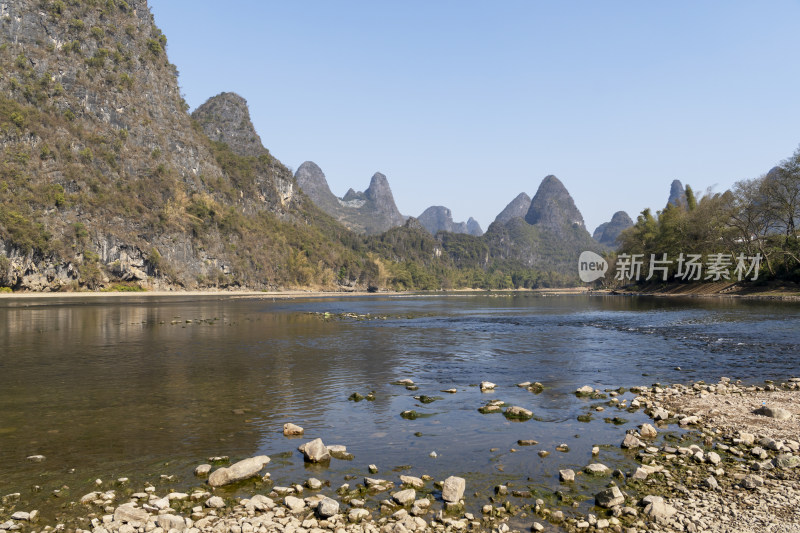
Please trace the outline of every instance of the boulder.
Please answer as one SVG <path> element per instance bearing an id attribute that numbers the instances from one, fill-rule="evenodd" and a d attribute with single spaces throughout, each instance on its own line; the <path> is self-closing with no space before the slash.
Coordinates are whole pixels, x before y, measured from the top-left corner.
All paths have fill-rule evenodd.
<path id="1" fill-rule="evenodd" d="M 286 436 L 295 436 L 304 434 L 304 429 L 297 425 L 290 423 L 286 423 L 283 427 L 283 434 Z"/>
<path id="2" fill-rule="evenodd" d="M 317 505 L 316 510 L 317 515 L 321 518 L 326 519 L 336 515 L 339 511 L 339 503 L 335 500 L 328 497 L 324 497 Z"/>
<path id="3" fill-rule="evenodd" d="M 589 465 L 584 468 L 585 472 L 592 475 L 604 475 L 608 474 L 610 469 L 607 466 L 600 463 L 594 463 Z"/>
<path id="4" fill-rule="evenodd" d="M 202 464 L 197 466 L 194 470 L 194 475 L 200 477 L 206 477 L 210 473 L 212 466 L 209 464 Z"/>
<path id="5" fill-rule="evenodd" d="M 652 439 L 657 437 L 657 430 L 650 424 L 643 424 L 640 429 L 640 435 L 644 438 Z"/>
<path id="6" fill-rule="evenodd" d="M 121 523 L 126 523 L 138 528 L 144 526 L 150 517 L 149 513 L 143 509 L 137 507 L 133 504 L 129 503 L 118 506 L 114 513 L 114 520 Z"/>
<path id="7" fill-rule="evenodd" d="M 608 509 L 620 505 L 624 502 L 625 498 L 622 492 L 617 486 L 613 486 L 613 487 L 606 489 L 595 495 L 596 504 L 601 507 Z"/>
<path id="8" fill-rule="evenodd" d="M 221 508 L 225 506 L 225 502 L 221 497 L 217 496 L 213 496 L 206 500 L 205 505 L 206 507 L 216 509 Z"/>
<path id="9" fill-rule="evenodd" d="M 591 395 L 594 391 L 593 387 L 587 385 L 579 388 L 575 391 L 576 395 L 582 396 L 586 396 Z"/>
<path id="10" fill-rule="evenodd" d="M 213 487 L 219 487 L 254 477 L 270 462 L 270 457 L 262 455 L 246 459 L 238 462 L 228 467 L 220 468 L 210 474 L 208 481 L 209 485 Z"/>
<path id="11" fill-rule="evenodd" d="M 302 451 L 307 462 L 317 463 L 329 461 L 331 458 L 330 452 L 321 439 L 318 438 L 305 444 Z"/>
<path id="12" fill-rule="evenodd" d="M 402 506 L 407 506 L 414 502 L 416 498 L 416 491 L 413 489 L 407 489 L 394 493 L 392 496 L 393 500 L 397 503 Z"/>
<path id="13" fill-rule="evenodd" d="M 634 435 L 631 433 L 627 433 L 620 447 L 628 449 L 642 447 L 643 443 Z"/>
<path id="14" fill-rule="evenodd" d="M 658 521 L 663 521 L 673 516 L 678 511 L 674 507 L 666 503 L 661 497 L 655 498 L 649 503 L 647 505 L 644 510 L 644 514 Z"/>
<path id="15" fill-rule="evenodd" d="M 575 472 L 570 469 L 565 469 L 559 471 L 560 482 L 573 482 L 575 479 Z"/>
<path id="16" fill-rule="evenodd" d="M 480 387 L 481 391 L 495 390 L 496 384 L 488 381 L 485 381 L 481 382 Z"/>
<path id="17" fill-rule="evenodd" d="M 400 478 L 402 484 L 411 487 L 415 489 L 422 489 L 425 483 L 421 478 L 410 476 L 401 475 Z"/>
<path id="18" fill-rule="evenodd" d="M 305 509 L 306 504 L 304 500 L 293 496 L 285 496 L 284 503 L 288 509 L 292 512 L 299 512 Z"/>
<path id="19" fill-rule="evenodd" d="M 357 523 L 366 518 L 371 514 L 366 509 L 360 508 L 354 508 L 349 511 L 348 516 L 348 521 L 352 523 Z"/>
<path id="20" fill-rule="evenodd" d="M 776 457 L 775 462 L 775 466 L 779 468 L 795 468 L 800 466 L 800 457 L 790 454 L 781 454 Z"/>
<path id="21" fill-rule="evenodd" d="M 183 517 L 171 514 L 161 514 L 156 517 L 156 524 L 165 531 L 169 531 L 173 530 L 180 531 L 184 531 L 187 527 L 185 519 Z"/>
<path id="22" fill-rule="evenodd" d="M 442 490 L 442 497 L 446 502 L 457 503 L 460 501 L 464 494 L 466 483 L 464 478 L 453 476 L 449 476 L 444 482 Z"/>

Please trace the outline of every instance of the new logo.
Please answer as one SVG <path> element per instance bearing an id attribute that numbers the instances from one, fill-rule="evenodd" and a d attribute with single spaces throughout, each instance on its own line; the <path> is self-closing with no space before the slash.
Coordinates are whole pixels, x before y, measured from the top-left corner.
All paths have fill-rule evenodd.
<path id="1" fill-rule="evenodd" d="M 608 269 L 608 264 L 603 257 L 591 251 L 583 251 L 580 256 L 578 262 L 579 277 L 583 282 L 588 283 L 592 282 L 605 276 Z"/>

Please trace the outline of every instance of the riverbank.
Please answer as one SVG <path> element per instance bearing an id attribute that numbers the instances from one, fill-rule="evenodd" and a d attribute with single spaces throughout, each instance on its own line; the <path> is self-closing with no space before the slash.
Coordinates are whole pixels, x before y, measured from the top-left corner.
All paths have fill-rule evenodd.
<path id="1" fill-rule="evenodd" d="M 4 300 L 79 300 L 126 299 L 130 300 L 162 298 L 213 299 L 217 298 L 266 299 L 334 298 L 343 297 L 377 297 L 428 294 L 437 296 L 459 294 L 496 294 L 500 293 L 515 294 L 563 295 L 572 294 L 587 294 L 591 292 L 586 287 L 571 288 L 521 289 L 502 291 L 491 291 L 480 289 L 458 289 L 426 292 L 368 291 L 327 291 L 305 290 L 266 291 L 230 290 L 177 291 L 155 290 L 151 291 L 65 292 L 0 292 L 0 303 Z"/>
<path id="2" fill-rule="evenodd" d="M 281 487 L 272 484 L 268 457 L 260 456 L 231 465 L 227 457 L 215 457 L 195 469 L 196 481 L 191 490 L 183 491 L 171 486 L 172 472 L 163 472 L 160 483 L 131 488 L 125 478 L 109 481 L 97 480 L 95 490 L 61 506 L 64 514 L 73 517 L 62 522 L 44 524 L 37 510 L 16 508 L 19 494 L 3 495 L 0 529 L 49 532 L 55 530 L 100 533 L 166 533 L 170 531 L 257 533 L 280 531 L 284 533 L 382 533 L 488 531 L 499 533 L 527 530 L 537 531 L 698 532 L 797 532 L 800 520 L 800 379 L 792 378 L 783 383 L 749 387 L 723 378 L 717 383 L 623 388 L 600 390 L 584 387 L 575 392 L 590 413 L 604 411 L 623 413 L 643 410 L 653 422 L 629 428 L 623 441 L 595 446 L 582 470 L 560 469 L 561 489 L 550 496 L 499 484 L 492 495 L 479 495 L 459 471 L 437 482 L 427 475 L 416 477 L 381 471 L 373 464 L 344 477 L 343 482 L 324 481 L 327 455 L 347 455 L 346 446 L 325 446 L 319 439 L 302 447 L 310 468 L 309 477 Z M 638 465 L 623 471 L 603 464 L 612 448 L 621 449 Z M 585 512 L 578 508 L 584 499 L 594 504 Z M 518 446 L 537 446 L 537 441 L 520 442 Z M 548 457 L 552 450 L 540 449 L 539 457 Z M 231 481 L 234 491 L 221 487 Z M 290 426 L 288 433 L 302 431 Z M 29 461 L 46 460 L 30 456 Z"/>
<path id="3" fill-rule="evenodd" d="M 763 283 L 732 283 L 728 281 L 712 282 L 672 283 L 669 284 L 657 283 L 646 284 L 605 291 L 611 294 L 651 296 L 708 297 L 719 297 L 751 299 L 800 301 L 800 283 L 774 281 Z"/>

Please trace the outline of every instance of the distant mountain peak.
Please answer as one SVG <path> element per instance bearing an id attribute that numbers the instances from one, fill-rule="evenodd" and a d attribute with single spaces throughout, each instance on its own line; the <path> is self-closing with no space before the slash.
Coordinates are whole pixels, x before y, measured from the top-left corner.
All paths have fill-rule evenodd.
<path id="1" fill-rule="evenodd" d="M 267 152 L 252 123 L 247 102 L 244 98 L 234 92 L 223 92 L 209 99 L 192 113 L 192 117 L 198 122 L 207 136 L 212 140 L 226 143 L 234 153 L 244 156 L 258 156 Z"/>
<path id="2" fill-rule="evenodd" d="M 307 161 L 300 166 L 295 175 L 298 185 L 318 207 L 341 222 L 347 227 L 358 232 L 370 234 L 381 233 L 393 227 L 404 225 L 405 219 L 396 206 L 388 179 L 384 174 L 377 172 L 371 178 L 369 187 L 363 192 L 350 188 L 342 198 L 338 198 L 332 193 L 322 170 L 313 162 Z"/>
<path id="3" fill-rule="evenodd" d="M 667 205 L 671 204 L 680 207 L 687 207 L 688 204 L 685 189 L 680 180 L 675 179 L 671 184 L 670 189 L 670 193 Z"/>
<path id="4" fill-rule="evenodd" d="M 444 206 L 431 206 L 424 211 L 418 218 L 418 222 L 430 233 L 434 235 L 440 231 L 445 231 L 453 233 L 457 233 L 470 234 L 476 236 L 482 235 L 483 231 L 478 223 L 475 219 L 470 217 L 468 222 L 454 222 L 451 210 Z"/>
<path id="5" fill-rule="evenodd" d="M 529 210 L 532 201 L 529 195 L 524 192 L 522 192 L 507 205 L 496 218 L 495 221 L 499 223 L 504 224 L 514 218 L 524 218 Z"/>
<path id="6" fill-rule="evenodd" d="M 617 247 L 617 239 L 622 232 L 633 225 L 633 221 L 625 211 L 617 211 L 612 217 L 610 221 L 602 224 L 594 231 L 593 238 L 598 242 L 607 246 L 613 247 Z"/>
<path id="7" fill-rule="evenodd" d="M 553 175 L 548 175 L 542 181 L 532 201 L 529 209 L 525 217 L 526 222 L 533 225 L 537 224 L 552 228 L 558 228 L 575 225 L 585 229 L 584 221 L 571 196 L 561 181 Z"/>

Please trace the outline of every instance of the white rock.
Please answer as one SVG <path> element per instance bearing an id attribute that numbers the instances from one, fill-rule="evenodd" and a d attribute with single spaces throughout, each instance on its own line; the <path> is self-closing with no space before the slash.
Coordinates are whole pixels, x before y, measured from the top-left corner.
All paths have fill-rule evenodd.
<path id="1" fill-rule="evenodd" d="M 336 501 L 328 497 L 324 497 L 317 505 L 316 510 L 317 515 L 322 518 L 329 518 L 338 514 L 339 510 L 339 503 Z"/>
<path id="2" fill-rule="evenodd" d="M 447 502 L 456 503 L 460 501 L 465 491 L 466 483 L 464 478 L 453 476 L 449 476 L 444 482 L 442 490 L 442 498 Z"/>
<path id="3" fill-rule="evenodd" d="M 398 491 L 392 495 L 393 500 L 400 505 L 405 506 L 409 505 L 415 501 L 416 495 L 416 491 L 413 489 L 405 489 L 407 490 Z"/>
<path id="4" fill-rule="evenodd" d="M 330 460 L 331 456 L 328 449 L 320 438 L 319 438 L 305 444 L 302 449 L 306 461 L 315 463 L 324 462 Z"/>
<path id="5" fill-rule="evenodd" d="M 283 427 L 283 434 L 286 436 L 292 436 L 301 435 L 304 433 L 304 429 L 301 427 L 292 423 L 286 423 Z"/>
<path id="6" fill-rule="evenodd" d="M 225 467 L 215 470 L 209 477 L 208 482 L 211 487 L 219 487 L 256 476 L 270 461 L 270 457 L 262 455 L 246 459 L 238 462 L 226 468 Z"/>
<path id="7" fill-rule="evenodd" d="M 114 520 L 123 523 L 127 523 L 135 527 L 141 527 L 147 522 L 150 516 L 145 510 L 138 508 L 133 504 L 123 504 L 116 508 L 114 515 Z"/>
<path id="8" fill-rule="evenodd" d="M 225 502 L 221 497 L 217 496 L 213 496 L 206 500 L 205 505 L 206 507 L 215 509 L 225 507 Z"/>
<path id="9" fill-rule="evenodd" d="M 488 381 L 485 381 L 481 382 L 480 387 L 481 391 L 495 390 L 496 384 Z"/>

